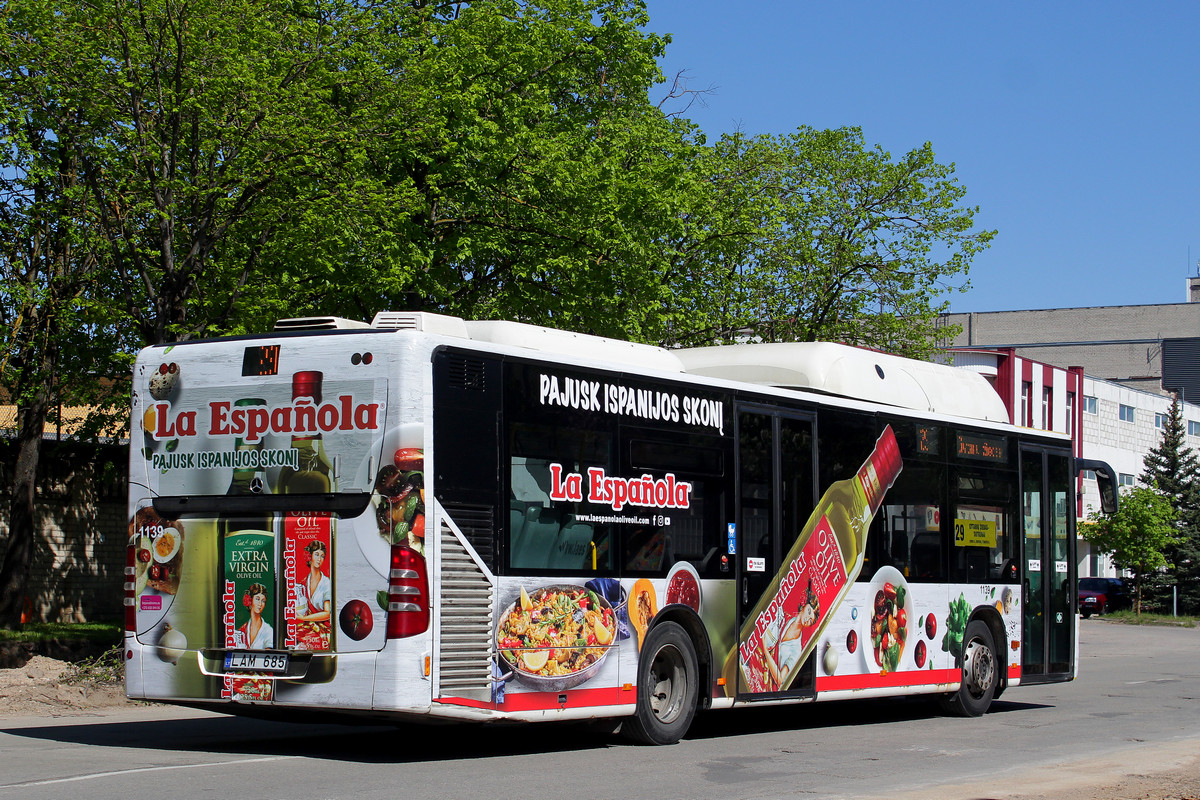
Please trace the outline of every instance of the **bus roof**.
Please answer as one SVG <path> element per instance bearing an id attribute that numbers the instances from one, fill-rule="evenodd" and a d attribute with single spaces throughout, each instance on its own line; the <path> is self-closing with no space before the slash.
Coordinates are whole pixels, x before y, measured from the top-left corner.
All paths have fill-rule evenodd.
<path id="1" fill-rule="evenodd" d="M 425 312 L 379 312 L 370 327 L 420 331 L 498 345 L 523 348 L 569 356 L 617 362 L 625 365 L 670 372 L 683 372 L 683 366 L 671 351 L 661 347 L 504 320 L 473 321 Z"/>
<path id="2" fill-rule="evenodd" d="M 762 343 L 694 348 L 674 351 L 688 373 L 755 384 L 813 391 L 912 409 L 998 422 L 1009 422 L 1009 416 L 1001 398 L 984 377 L 970 370 L 926 362 L 840 344 L 821 342 Z"/>
<path id="3" fill-rule="evenodd" d="M 754 343 L 669 350 L 665 348 L 509 321 L 474 321 L 426 312 L 380 312 L 369 324 L 326 317 L 280 321 L 276 330 L 362 328 L 408 330 L 571 357 L 613 362 L 624 366 L 716 378 L 749 384 L 810 391 L 921 411 L 1006 423 L 1010 419 L 1002 400 L 984 377 L 971 370 L 926 362 L 841 344 L 821 342 L 791 343 Z"/>

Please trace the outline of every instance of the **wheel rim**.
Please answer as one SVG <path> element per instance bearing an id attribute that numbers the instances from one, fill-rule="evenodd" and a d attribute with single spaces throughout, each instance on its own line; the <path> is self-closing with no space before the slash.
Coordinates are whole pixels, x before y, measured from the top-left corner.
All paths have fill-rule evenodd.
<path id="1" fill-rule="evenodd" d="M 963 670 L 965 683 L 969 692 L 975 697 L 981 697 L 988 691 L 993 684 L 996 673 L 995 657 L 990 647 L 976 638 L 970 642 L 964 652 Z"/>
<path id="2" fill-rule="evenodd" d="M 686 688 L 686 678 L 683 657 L 680 651 L 673 646 L 667 645 L 658 650 L 650 667 L 648 678 L 648 692 L 650 709 L 659 721 L 668 724 L 674 721 L 682 712 Z"/>

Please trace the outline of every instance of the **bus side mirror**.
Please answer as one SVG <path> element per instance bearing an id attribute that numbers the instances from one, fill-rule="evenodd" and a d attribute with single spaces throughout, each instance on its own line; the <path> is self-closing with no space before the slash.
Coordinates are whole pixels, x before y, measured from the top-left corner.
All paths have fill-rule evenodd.
<path id="1" fill-rule="evenodd" d="M 1097 460 L 1086 460 L 1082 459 L 1077 462 L 1079 470 L 1089 470 L 1095 473 L 1101 500 L 1101 510 L 1106 514 L 1112 514 L 1116 512 L 1118 507 L 1118 494 L 1116 488 L 1116 475 L 1112 468 L 1105 462 Z"/>

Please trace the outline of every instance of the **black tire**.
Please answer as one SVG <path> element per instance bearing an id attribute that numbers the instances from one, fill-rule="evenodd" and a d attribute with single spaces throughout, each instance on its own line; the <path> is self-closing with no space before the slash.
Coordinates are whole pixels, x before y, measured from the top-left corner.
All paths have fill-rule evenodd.
<path id="1" fill-rule="evenodd" d="M 1089 608 L 1088 610 L 1081 610 L 1081 615 L 1084 620 L 1090 618 L 1092 612 Z"/>
<path id="2" fill-rule="evenodd" d="M 636 743 L 662 745 L 675 743 L 688 731 L 696 713 L 698 694 L 698 660 L 693 642 L 680 625 L 667 621 L 651 627 L 642 645 L 638 668 L 636 713 L 621 724 L 622 735 Z"/>
<path id="3" fill-rule="evenodd" d="M 961 655 L 962 683 L 958 691 L 941 698 L 941 706 L 947 713 L 965 717 L 979 717 L 987 711 L 994 697 L 999 680 L 999 663 L 991 631 L 987 624 L 979 620 L 969 622 L 964 633 Z"/>

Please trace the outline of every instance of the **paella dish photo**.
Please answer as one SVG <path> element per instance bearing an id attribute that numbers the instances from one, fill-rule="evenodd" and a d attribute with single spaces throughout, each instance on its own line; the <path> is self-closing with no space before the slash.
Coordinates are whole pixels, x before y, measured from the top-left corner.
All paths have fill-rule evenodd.
<path id="1" fill-rule="evenodd" d="M 518 600 L 503 614 L 497 629 L 496 642 L 501 659 L 522 683 L 545 689 L 577 685 L 595 673 L 616 638 L 617 623 L 614 609 L 606 599 L 582 586 L 553 584 L 528 594 L 522 587 Z"/>

